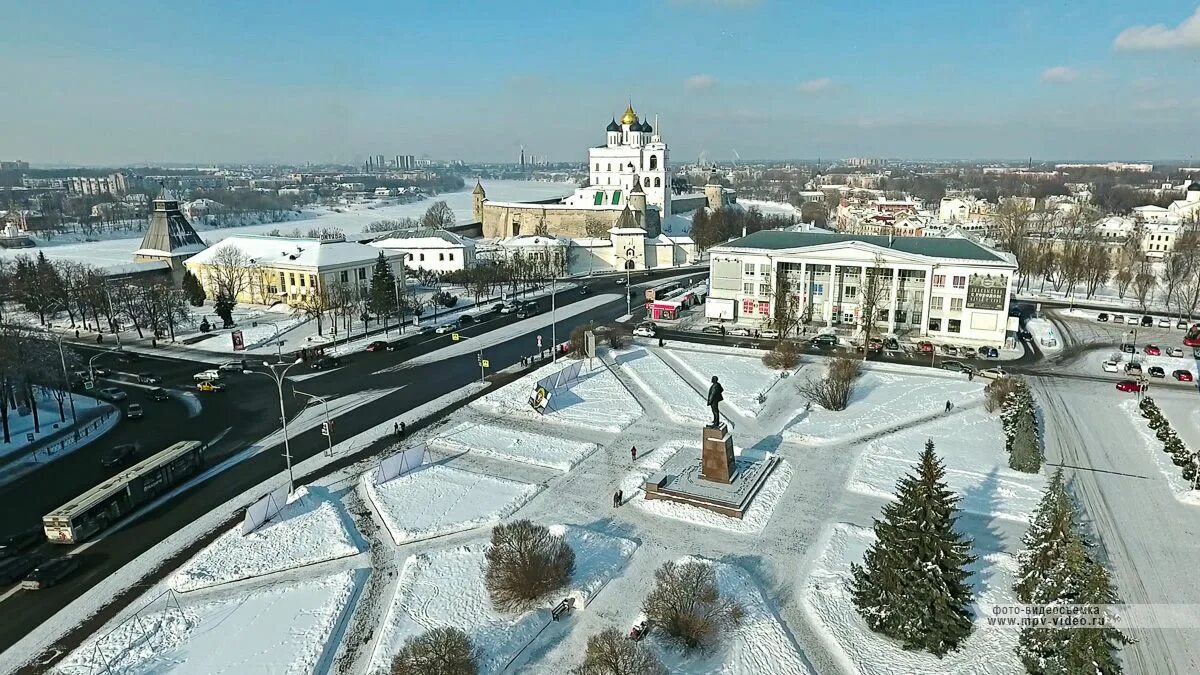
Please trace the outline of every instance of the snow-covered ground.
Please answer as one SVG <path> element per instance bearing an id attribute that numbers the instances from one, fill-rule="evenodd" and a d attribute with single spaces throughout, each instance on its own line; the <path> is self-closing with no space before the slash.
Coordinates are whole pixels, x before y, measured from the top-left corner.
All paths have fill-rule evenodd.
<path id="1" fill-rule="evenodd" d="M 64 675 L 108 675 L 114 673 L 174 673 L 180 675 L 207 675 L 215 673 L 325 673 L 342 638 L 339 627 L 356 594 L 362 575 L 351 570 L 316 578 L 194 599 L 172 594 L 161 596 L 151 607 L 128 618 L 105 634 L 90 639 L 55 667 L 54 672 Z"/>
<path id="2" fill-rule="evenodd" d="M 516 511 L 539 491 L 538 486 L 439 465 L 427 465 L 380 485 L 374 483 L 372 473 L 363 474 L 361 481 L 364 490 L 397 544 L 425 539 L 496 523 Z"/>
<path id="3" fill-rule="evenodd" d="M 705 402 L 704 395 L 694 389 L 656 354 L 644 348 L 637 346 L 614 352 L 613 357 L 618 367 L 667 412 L 674 421 L 683 424 L 703 424 L 710 419 Z"/>
<path id="4" fill-rule="evenodd" d="M 493 607 L 483 581 L 485 540 L 452 549 L 422 554 L 409 558 L 400 573 L 400 579 L 371 661 L 370 673 L 384 673 L 405 640 L 437 627 L 454 626 L 466 632 L 479 652 L 479 673 L 499 673 L 527 645 L 540 636 L 547 638 L 567 628 L 567 621 L 551 627 L 550 609 L 562 597 L 577 595 L 577 612 L 611 579 L 619 574 L 638 546 L 635 542 L 579 527 L 556 528 L 576 553 L 576 569 L 568 588 L 558 593 L 539 609 L 516 613 L 501 612 Z"/>
<path id="5" fill-rule="evenodd" d="M 42 439 L 70 426 L 70 402 L 64 399 L 63 404 L 66 420 L 61 420 L 57 401 L 39 392 L 37 399 L 37 407 L 40 425 L 40 431 L 34 431 L 34 418 L 31 411 L 24 415 L 11 408 L 6 412 L 11 443 L 0 442 L 0 460 L 11 454 L 25 450 L 31 443 L 27 434 L 33 434 L 33 443 L 37 443 Z M 74 404 L 78 413 L 101 405 L 113 411 L 113 406 L 92 397 L 74 394 Z"/>
<path id="6" fill-rule="evenodd" d="M 1026 521 L 1037 505 L 1045 488 L 1045 478 L 1040 474 L 1028 474 L 1008 469 L 1007 454 L 998 414 L 988 413 L 979 405 L 968 408 L 959 408 L 927 423 L 899 430 L 886 436 L 869 441 L 855 466 L 847 489 L 892 500 L 896 482 L 901 476 L 911 472 L 927 440 L 932 440 L 946 467 L 946 482 L 949 488 L 962 497 L 959 507 L 964 511 Z"/>
<path id="7" fill-rule="evenodd" d="M 499 417 L 514 417 L 537 423 L 549 422 L 566 426 L 616 433 L 622 431 L 642 415 L 642 411 L 635 398 L 601 361 L 596 360 L 592 371 L 584 364 L 580 379 L 568 387 L 553 393 L 550 405 L 544 414 L 540 414 L 528 404 L 529 395 L 538 381 L 572 365 L 575 361 L 564 361 L 538 369 L 524 376 L 509 386 L 486 395 L 472 403 L 472 407 Z"/>
<path id="8" fill-rule="evenodd" d="M 359 536 L 343 512 L 341 506 L 327 489 L 303 486 L 297 489 L 281 512 L 258 529 L 243 537 L 240 522 L 191 559 L 172 576 L 171 584 L 174 589 L 185 592 L 239 580 L 251 578 L 357 554 L 363 549 Z"/>
<path id="9" fill-rule="evenodd" d="M 738 357 L 705 351 L 674 348 L 660 351 L 675 366 L 690 374 L 696 382 L 707 386 L 713 375 L 717 376 L 723 387 L 724 401 L 743 417 L 755 417 L 762 411 L 773 388 L 786 380 L 780 377 L 781 372 L 765 367 L 760 358 Z"/>
<path id="10" fill-rule="evenodd" d="M 1118 405 L 1129 418 L 1139 437 L 1135 443 L 1140 446 L 1153 461 L 1174 496 L 1184 504 L 1200 505 L 1200 491 L 1195 490 L 1183 479 L 1180 468 L 1173 463 L 1171 455 L 1163 451 L 1163 442 L 1157 439 L 1155 430 L 1150 429 L 1145 418 L 1141 416 L 1137 400 L 1129 397 Z M 1179 406 L 1168 405 L 1171 410 L 1164 410 L 1160 404 L 1160 409 L 1171 423 L 1177 434 L 1192 448 L 1196 447 L 1194 441 L 1190 441 L 1189 437 L 1195 438 L 1195 424 L 1190 418 L 1197 414 L 1194 408 L 1186 413 L 1179 410 Z"/>
<path id="11" fill-rule="evenodd" d="M 979 621 L 961 648 L 940 659 L 925 652 L 904 651 L 893 641 L 870 631 L 852 604 L 846 585 L 850 577 L 850 562 L 861 562 L 865 551 L 875 539 L 872 530 L 843 523 L 830 526 L 822 537 L 824 546 L 808 573 L 802 591 L 803 602 L 817 629 L 817 633 L 836 658 L 841 672 L 868 675 L 910 675 L 919 673 L 955 675 L 1012 675 L 1025 672 L 1014 652 L 1018 635 L 1017 629 L 980 626 Z M 970 578 L 976 602 L 987 605 L 1017 602 L 1011 590 L 1015 565 L 1013 557 L 1004 553 L 982 553 L 972 568 L 976 573 Z"/>
<path id="12" fill-rule="evenodd" d="M 480 420 L 463 422 L 451 430 L 441 433 L 430 442 L 433 447 L 452 451 L 477 453 L 502 459 L 567 471 L 597 449 L 595 444 L 540 434 L 530 431 Z"/>
<path id="13" fill-rule="evenodd" d="M 814 403 L 809 411 L 802 414 L 786 431 L 786 435 L 794 437 L 797 441 L 808 444 L 843 442 L 902 424 L 922 420 L 944 410 L 947 399 L 957 406 L 963 406 L 982 398 L 983 380 L 968 381 L 964 375 L 913 367 L 888 365 L 886 370 L 873 366 L 862 372 L 856 384 L 848 408 L 842 411 L 829 411 Z M 817 377 L 820 373 L 810 366 L 776 388 L 793 387 L 808 377 Z"/>

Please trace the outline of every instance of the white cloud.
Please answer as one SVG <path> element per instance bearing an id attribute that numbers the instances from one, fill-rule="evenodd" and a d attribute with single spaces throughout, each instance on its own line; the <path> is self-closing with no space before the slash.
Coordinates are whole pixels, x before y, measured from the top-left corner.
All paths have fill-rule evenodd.
<path id="1" fill-rule="evenodd" d="M 822 77 L 801 82 L 797 87 L 798 91 L 805 94 L 813 94 L 827 91 L 832 87 L 833 83 L 832 79 L 827 77 Z"/>
<path id="2" fill-rule="evenodd" d="M 711 89 L 717 84 L 717 80 L 713 76 L 706 74 L 699 74 L 688 77 L 684 82 L 684 88 L 689 91 L 701 91 Z"/>
<path id="3" fill-rule="evenodd" d="M 1149 26 L 1133 26 L 1122 31 L 1114 40 L 1114 48 L 1121 50 L 1158 50 L 1200 48 L 1200 7 L 1195 12 L 1173 29 L 1162 23 Z"/>
<path id="4" fill-rule="evenodd" d="M 1041 81 L 1045 83 L 1061 84 L 1072 82 L 1079 78 L 1079 73 L 1075 70 L 1066 66 L 1056 66 L 1044 70 L 1041 75 Z"/>

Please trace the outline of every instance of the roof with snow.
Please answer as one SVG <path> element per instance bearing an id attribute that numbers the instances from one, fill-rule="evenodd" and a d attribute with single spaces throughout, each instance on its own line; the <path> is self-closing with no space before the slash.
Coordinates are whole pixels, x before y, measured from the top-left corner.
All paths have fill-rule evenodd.
<path id="1" fill-rule="evenodd" d="M 154 200 L 149 227 L 136 254 L 140 255 L 170 257 L 191 255 L 205 249 L 206 245 L 181 212 L 178 201 L 165 191 L 160 197 Z"/>
<path id="2" fill-rule="evenodd" d="M 252 235 L 238 235 L 226 238 L 189 259 L 188 263 L 213 264 L 218 252 L 229 247 L 235 247 L 243 252 L 252 264 L 278 266 L 316 268 L 372 262 L 383 252 L 386 257 L 398 257 L 400 253 L 390 253 L 377 247 L 341 240 L 324 240 L 313 238 L 298 238 Z"/>
<path id="3" fill-rule="evenodd" d="M 426 228 L 427 229 L 414 229 L 398 230 L 387 233 L 372 241 L 371 245 L 384 248 L 444 248 L 448 246 L 454 246 L 465 247 L 474 243 L 461 236 L 446 230 Z"/>
<path id="4" fill-rule="evenodd" d="M 804 248 L 841 243 L 860 242 L 905 253 L 938 258 L 969 260 L 984 262 L 1006 262 L 1003 257 L 969 239 L 953 237 L 891 237 L 879 235 L 866 235 L 809 231 L 801 232 L 774 230 L 762 230 L 726 243 L 719 248 L 728 248 L 780 250 Z"/>

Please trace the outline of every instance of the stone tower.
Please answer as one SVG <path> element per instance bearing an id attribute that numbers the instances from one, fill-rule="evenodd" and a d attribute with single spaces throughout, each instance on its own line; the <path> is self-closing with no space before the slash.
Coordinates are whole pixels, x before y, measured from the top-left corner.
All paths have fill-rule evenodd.
<path id="1" fill-rule="evenodd" d="M 181 283 L 184 273 L 183 261 L 207 247 L 188 221 L 181 211 L 178 200 L 164 187 L 160 195 L 154 200 L 149 226 L 139 248 L 134 253 L 134 261 L 164 261 L 169 263 L 173 280 L 177 286 Z"/>
<path id="2" fill-rule="evenodd" d="M 704 191 L 706 198 L 708 208 L 713 209 L 720 209 L 724 204 L 723 186 L 717 183 L 715 170 L 710 173 L 708 182 L 704 187 Z"/>
<path id="3" fill-rule="evenodd" d="M 472 192 L 473 200 L 472 214 L 474 219 L 480 223 L 483 219 L 483 205 L 486 198 L 486 192 L 477 178 L 477 183 Z"/>
<path id="4" fill-rule="evenodd" d="M 627 205 L 634 213 L 640 227 L 646 228 L 647 197 L 641 186 L 640 178 L 634 173 L 632 189 L 628 196 Z"/>

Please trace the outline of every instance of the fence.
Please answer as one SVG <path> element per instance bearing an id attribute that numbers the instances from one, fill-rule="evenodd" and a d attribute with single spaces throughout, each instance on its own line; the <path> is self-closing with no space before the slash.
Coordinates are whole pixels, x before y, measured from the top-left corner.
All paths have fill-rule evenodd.
<path id="1" fill-rule="evenodd" d="M 103 435 L 108 429 L 104 428 L 111 415 L 118 414 L 115 410 L 109 410 L 83 427 L 74 429 L 74 434 L 66 437 L 48 446 L 37 449 L 34 453 L 27 455 L 20 461 L 24 463 L 37 463 L 53 461 L 58 453 L 68 449 L 93 435 Z"/>
<path id="2" fill-rule="evenodd" d="M 138 652 L 152 652 L 171 646 L 170 636 L 180 633 L 182 627 L 190 628 L 189 619 L 183 610 L 174 590 L 167 588 L 105 634 L 94 640 L 88 659 L 75 667 L 63 668 L 64 672 L 74 675 L 112 675 L 126 671 L 128 664 L 121 662 Z"/>

